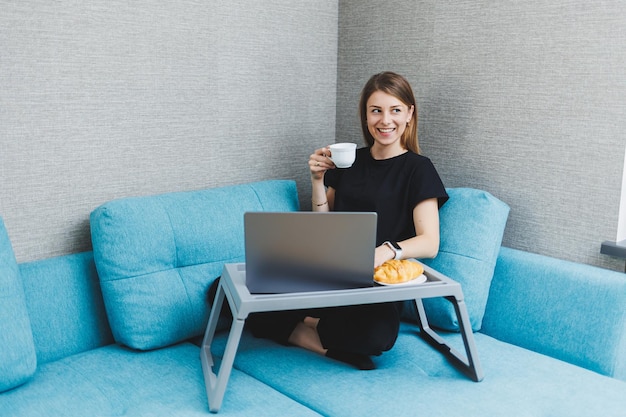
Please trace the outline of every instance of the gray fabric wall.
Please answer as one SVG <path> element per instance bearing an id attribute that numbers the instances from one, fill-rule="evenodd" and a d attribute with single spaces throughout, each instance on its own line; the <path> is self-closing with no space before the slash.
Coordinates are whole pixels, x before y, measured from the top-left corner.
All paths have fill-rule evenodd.
<path id="1" fill-rule="evenodd" d="M 592 2 L 579 0 L 485 1 L 397 1 L 392 5 L 383 2 L 340 0 L 337 119 L 337 140 L 361 140 L 355 108 L 361 86 L 372 73 L 388 69 L 402 73 L 412 82 L 418 100 L 420 123 L 419 134 L 423 152 L 434 161 L 447 186 L 480 188 L 491 192 L 512 207 L 503 244 L 511 247 L 624 271 L 624 262 L 599 254 L 601 241 L 615 239 L 626 141 L 626 2 L 619 0 Z"/>
<path id="2" fill-rule="evenodd" d="M 268 178 L 296 178 L 304 208 L 309 209 L 310 190 L 306 160 L 313 149 L 336 140 L 361 141 L 355 109 L 360 88 L 371 74 L 388 68 L 404 74 L 413 82 L 420 107 L 420 137 L 425 154 L 433 159 L 448 186 L 485 188 L 513 207 L 504 240 L 508 246 L 622 270 L 624 263 L 598 254 L 601 241 L 615 237 L 626 132 L 625 3 L 616 0 L 593 3 L 578 1 L 412 1 L 386 2 L 336 0 L 320 1 L 267 0 L 226 2 L 187 0 L 173 2 L 100 0 L 86 2 L 27 0 L 21 2 L 0 1 L 0 215 L 4 218 L 20 262 L 89 249 L 88 213 L 101 203 L 119 197 L 212 187 Z"/>
<path id="3" fill-rule="evenodd" d="M 229 1 L 182 0 L 171 2 L 144 0 L 130 2 L 117 0 L 63 1 L 0 1 L 0 214 L 6 223 L 18 260 L 25 261 L 90 249 L 88 215 L 97 205 L 118 197 L 203 188 L 271 178 L 296 178 L 304 196 L 309 191 L 307 160 L 313 149 L 334 141 L 338 15 L 337 0 L 308 2 L 287 0 Z"/>

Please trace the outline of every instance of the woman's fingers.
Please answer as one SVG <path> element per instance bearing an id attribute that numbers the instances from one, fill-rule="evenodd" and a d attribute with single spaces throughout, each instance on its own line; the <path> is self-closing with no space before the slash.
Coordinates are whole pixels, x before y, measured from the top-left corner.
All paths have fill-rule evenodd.
<path id="1" fill-rule="evenodd" d="M 318 149 L 310 156 L 309 161 L 309 165 L 311 172 L 316 173 L 322 172 L 328 169 L 334 168 L 334 164 L 328 157 L 330 153 L 329 149 L 326 147 Z"/>

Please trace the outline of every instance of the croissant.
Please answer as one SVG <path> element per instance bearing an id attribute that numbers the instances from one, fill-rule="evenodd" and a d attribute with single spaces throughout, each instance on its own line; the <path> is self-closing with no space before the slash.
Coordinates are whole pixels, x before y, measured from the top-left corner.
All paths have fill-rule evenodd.
<path id="1" fill-rule="evenodd" d="M 388 260 L 374 270 L 374 281 L 386 284 L 396 284 L 410 281 L 418 277 L 423 274 L 424 270 L 423 266 L 418 262 L 407 260 Z"/>

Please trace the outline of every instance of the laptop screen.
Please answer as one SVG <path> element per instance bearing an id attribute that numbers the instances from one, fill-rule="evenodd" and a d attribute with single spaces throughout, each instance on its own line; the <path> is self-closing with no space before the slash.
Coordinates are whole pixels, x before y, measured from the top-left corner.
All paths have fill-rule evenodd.
<path id="1" fill-rule="evenodd" d="M 251 293 L 278 293 L 331 290 L 373 286 L 374 253 L 376 238 L 376 213 L 365 212 L 249 212 L 244 214 L 246 266 L 246 283 Z"/>

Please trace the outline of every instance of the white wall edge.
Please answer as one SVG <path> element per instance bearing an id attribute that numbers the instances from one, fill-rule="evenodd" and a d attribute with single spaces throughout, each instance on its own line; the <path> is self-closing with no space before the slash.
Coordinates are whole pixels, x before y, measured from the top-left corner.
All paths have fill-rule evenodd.
<path id="1" fill-rule="evenodd" d="M 618 219 L 618 227 L 616 239 L 616 242 L 620 242 L 626 239 L 626 146 L 625 149 L 625 153 L 623 173 L 620 204 Z"/>

